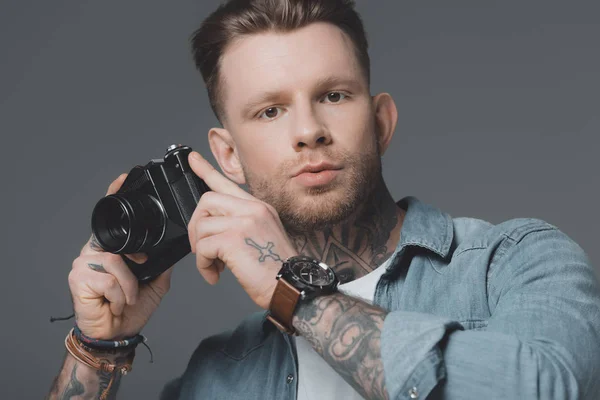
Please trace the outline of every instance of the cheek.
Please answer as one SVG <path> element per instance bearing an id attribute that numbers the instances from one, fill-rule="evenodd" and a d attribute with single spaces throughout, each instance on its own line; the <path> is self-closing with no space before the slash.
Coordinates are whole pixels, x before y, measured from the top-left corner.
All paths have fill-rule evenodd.
<path id="1" fill-rule="evenodd" d="M 268 177 L 275 176 L 279 170 L 282 162 L 282 150 L 274 140 L 270 140 L 265 137 L 254 143 L 249 143 L 245 145 L 245 149 L 240 152 L 240 160 L 245 172 L 255 176 L 263 178 Z"/>
<path id="2" fill-rule="evenodd" d="M 344 105 L 325 107 L 322 112 L 327 121 L 330 131 L 334 133 L 335 137 L 340 144 L 343 143 L 343 147 L 349 149 L 364 148 L 364 146 L 371 146 L 375 134 L 374 127 L 374 117 L 370 110 L 369 103 L 364 100 L 357 100 L 353 103 Z"/>

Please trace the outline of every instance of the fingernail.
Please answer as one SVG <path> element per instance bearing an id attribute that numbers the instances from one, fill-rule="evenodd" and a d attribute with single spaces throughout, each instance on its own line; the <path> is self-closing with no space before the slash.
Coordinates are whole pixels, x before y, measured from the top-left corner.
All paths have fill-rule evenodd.
<path id="1" fill-rule="evenodd" d="M 192 158 L 197 159 L 195 160 L 200 160 L 201 158 L 199 154 L 200 153 L 194 152 L 191 153 Z"/>

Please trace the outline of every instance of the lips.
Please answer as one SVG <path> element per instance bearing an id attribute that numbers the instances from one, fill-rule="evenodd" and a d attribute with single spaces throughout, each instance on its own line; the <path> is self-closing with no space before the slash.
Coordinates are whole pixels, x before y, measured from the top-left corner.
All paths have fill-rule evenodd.
<path id="1" fill-rule="evenodd" d="M 340 167 L 326 162 L 323 162 L 315 164 L 309 164 L 304 166 L 299 170 L 294 173 L 293 176 L 294 177 L 298 176 L 304 173 L 318 173 L 323 171 L 332 170 L 337 170 L 341 169 Z"/>
<path id="2" fill-rule="evenodd" d="M 307 188 L 325 187 L 331 184 L 336 178 L 342 168 L 339 166 L 326 162 L 309 164 L 305 165 L 294 174 L 292 178 L 292 181 L 301 186 Z"/>

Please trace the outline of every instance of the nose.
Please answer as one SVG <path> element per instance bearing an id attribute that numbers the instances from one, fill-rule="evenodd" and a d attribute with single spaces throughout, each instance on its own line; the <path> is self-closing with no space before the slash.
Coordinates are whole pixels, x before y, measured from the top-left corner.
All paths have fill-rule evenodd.
<path id="1" fill-rule="evenodd" d="M 298 107 L 294 116 L 294 124 L 292 142 L 295 150 L 300 151 L 304 148 L 314 149 L 320 146 L 325 146 L 330 144 L 332 140 L 330 133 L 311 105 L 307 105 Z"/>

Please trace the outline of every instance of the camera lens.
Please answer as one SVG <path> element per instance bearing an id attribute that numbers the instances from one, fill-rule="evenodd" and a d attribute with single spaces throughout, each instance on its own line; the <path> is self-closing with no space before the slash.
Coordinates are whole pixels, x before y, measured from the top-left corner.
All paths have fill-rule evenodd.
<path id="1" fill-rule="evenodd" d="M 164 233 L 166 220 L 163 208 L 159 201 L 152 196 L 137 192 L 124 193 L 106 196 L 97 203 L 92 214 L 92 231 L 103 249 L 112 253 L 129 254 L 147 251 L 159 243 Z"/>

